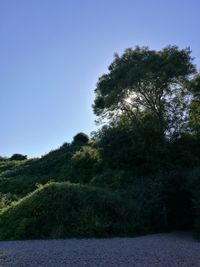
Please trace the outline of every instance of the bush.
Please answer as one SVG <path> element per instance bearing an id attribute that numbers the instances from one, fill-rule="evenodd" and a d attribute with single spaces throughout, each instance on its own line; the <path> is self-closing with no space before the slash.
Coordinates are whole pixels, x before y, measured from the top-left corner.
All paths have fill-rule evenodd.
<path id="1" fill-rule="evenodd" d="M 133 176 L 130 172 L 122 170 L 118 170 L 106 169 L 104 171 L 99 174 L 95 175 L 91 181 L 90 180 L 90 185 L 96 186 L 112 190 L 121 190 L 124 188 L 128 186 L 126 185 L 132 184 L 135 178 Z"/>
<path id="2" fill-rule="evenodd" d="M 70 177 L 71 176 L 72 177 L 72 181 L 74 182 L 78 182 L 87 183 L 90 181 L 97 171 L 98 165 L 100 162 L 100 157 L 97 149 L 88 146 L 84 146 L 73 155 L 70 163 L 71 167 Z"/>
<path id="3" fill-rule="evenodd" d="M 25 160 L 27 159 L 27 155 L 17 154 L 13 154 L 10 158 L 11 161 L 14 160 L 18 161 Z"/>
<path id="4" fill-rule="evenodd" d="M 10 206 L 13 201 L 17 201 L 18 199 L 16 195 L 12 195 L 11 193 L 4 194 L 0 193 L 0 210 L 1 210 L 9 206 Z"/>
<path id="5" fill-rule="evenodd" d="M 162 194 L 162 198 L 165 204 L 167 216 L 167 222 L 169 230 L 189 230 L 193 229 L 196 211 L 194 207 L 194 198 L 195 192 L 199 182 L 198 173 L 197 169 L 191 170 L 175 170 L 164 174 L 160 176 L 161 182 L 163 186 Z"/>
<path id="6" fill-rule="evenodd" d="M 164 203 L 162 199 L 162 184 L 156 181 L 149 177 L 141 177 L 137 179 L 136 178 L 132 186 L 130 185 L 124 190 L 121 193 L 122 198 L 126 198 L 128 202 L 129 201 L 133 201 L 137 207 L 138 215 L 138 222 L 139 226 L 138 231 L 140 233 L 152 233 L 166 231 L 167 227 L 166 214 Z"/>
<path id="7" fill-rule="evenodd" d="M 116 194 L 101 189 L 80 185 L 76 185 L 65 182 L 61 183 L 49 183 L 44 186 L 40 186 L 37 190 L 14 204 L 2 212 L 0 216 L 0 240 L 11 239 L 48 238 L 57 238 L 89 236 L 99 236 L 122 235 L 132 234 L 136 233 L 137 223 L 137 209 L 131 202 L 127 203 Z"/>
<path id="8" fill-rule="evenodd" d="M 77 147 L 81 147 L 85 145 L 87 145 L 88 141 L 89 143 L 89 138 L 87 134 L 81 132 L 77 134 L 76 134 L 73 139 L 72 144 L 72 146 Z"/>
<path id="9" fill-rule="evenodd" d="M 194 170 L 189 173 L 188 178 L 190 182 L 190 188 L 192 193 L 193 207 L 193 220 L 194 224 L 193 226 L 194 232 L 194 236 L 198 239 L 200 240 L 200 169 L 198 168 Z"/>

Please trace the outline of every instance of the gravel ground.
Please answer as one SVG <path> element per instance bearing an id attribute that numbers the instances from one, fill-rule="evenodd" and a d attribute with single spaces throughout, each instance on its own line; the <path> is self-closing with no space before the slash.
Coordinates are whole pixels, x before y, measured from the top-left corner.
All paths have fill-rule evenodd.
<path id="1" fill-rule="evenodd" d="M 175 233 L 150 235 L 136 238 L 122 238 L 100 239 L 77 239 L 55 240 L 40 240 L 18 241 L 0 241 L 0 266 L 9 267 L 37 267 L 41 266 L 50 267 L 61 267 L 68 266 L 72 267 L 83 266 L 92 267 L 103 266 L 108 267 L 112 266 L 119 267 L 133 266 L 150 267 L 162 267 L 179 266 L 183 267 L 200 266 L 200 243 L 192 239 L 192 233 L 177 232 Z"/>

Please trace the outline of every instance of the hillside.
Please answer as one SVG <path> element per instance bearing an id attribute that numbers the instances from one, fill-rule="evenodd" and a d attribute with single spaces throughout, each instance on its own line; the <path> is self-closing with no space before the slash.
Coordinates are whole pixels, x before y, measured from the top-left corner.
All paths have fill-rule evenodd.
<path id="1" fill-rule="evenodd" d="M 103 74 L 97 82 L 93 107 L 94 112 L 103 126 L 93 133 L 90 137 L 83 133 L 76 134 L 71 143 L 66 143 L 40 158 L 28 159 L 26 155 L 14 154 L 9 158 L 0 157 L 0 239 L 52 238 L 72 236 L 83 236 L 136 235 L 177 230 L 188 230 L 193 231 L 196 237 L 200 237 L 200 120 L 199 104 L 200 76 L 195 66 L 189 49 L 180 49 L 176 46 L 168 46 L 159 51 L 151 50 L 146 47 L 137 47 L 133 49 L 127 49 L 121 56 L 117 55 L 109 67 L 107 74 Z"/>
<path id="2" fill-rule="evenodd" d="M 36 184 L 43 184 L 51 180 L 58 181 L 69 180 L 70 170 L 69 162 L 75 152 L 80 149 L 81 145 L 64 143 L 60 148 L 51 151 L 45 155 L 40 158 L 28 159 L 29 160 L 16 161 L 4 160 L 0 161 L 0 191 L 4 194 L 9 193 L 14 194 L 20 197 L 24 196 L 29 193 L 36 189 Z"/>

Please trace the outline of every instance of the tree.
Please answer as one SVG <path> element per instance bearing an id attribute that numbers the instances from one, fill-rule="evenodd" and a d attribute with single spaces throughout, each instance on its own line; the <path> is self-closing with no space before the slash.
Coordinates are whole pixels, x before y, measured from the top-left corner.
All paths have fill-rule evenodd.
<path id="1" fill-rule="evenodd" d="M 26 160 L 27 159 L 27 155 L 17 154 L 18 153 L 14 154 L 10 157 L 11 162 L 13 160 L 21 161 L 22 160 Z"/>
<path id="2" fill-rule="evenodd" d="M 196 134 L 200 135 L 200 75 L 199 73 L 191 83 L 191 90 L 194 96 L 194 97 L 191 103 L 190 108 L 190 113 L 189 111 L 190 119 L 190 124 L 191 128 Z"/>
<path id="3" fill-rule="evenodd" d="M 194 64 L 192 63 L 191 52 L 189 48 L 184 49 L 180 49 L 176 46 L 169 46 L 160 51 L 151 50 L 146 47 L 139 47 L 126 49 L 124 53 L 121 57 L 116 54 L 114 60 L 110 66 L 108 74 L 104 74 L 99 78 L 95 92 L 96 95 L 93 107 L 95 114 L 101 119 L 105 118 L 114 119 L 118 118 L 121 114 L 126 113 L 132 119 L 136 117 L 140 112 L 146 111 L 151 113 L 156 116 L 157 120 L 156 126 L 160 128 L 164 135 L 176 135 L 182 131 L 187 125 L 187 109 L 190 98 L 190 92 L 188 89 L 190 82 L 196 71 Z"/>
<path id="4" fill-rule="evenodd" d="M 0 163 L 2 161 L 6 161 L 8 159 L 6 157 L 0 156 Z"/>
<path id="5" fill-rule="evenodd" d="M 130 120 L 124 115 L 116 122 L 105 125 L 95 133 L 94 138 L 99 149 L 104 167 L 113 169 L 129 171 L 136 175 L 149 175 L 156 172 L 161 169 L 166 165 L 166 159 L 168 152 L 168 145 L 166 141 L 163 137 L 159 129 L 155 126 L 157 123 L 156 117 L 151 114 L 143 112 L 144 113 L 138 114 L 137 120 Z"/>
<path id="6" fill-rule="evenodd" d="M 99 164 L 100 160 L 98 150 L 89 146 L 84 146 L 79 150 L 72 156 L 70 164 L 71 164 L 71 173 L 72 181 L 75 182 L 79 182 L 88 183 L 92 178 Z"/>
<path id="7" fill-rule="evenodd" d="M 89 138 L 87 134 L 81 132 L 77 134 L 76 134 L 73 139 L 72 144 L 73 146 L 77 147 L 81 147 L 85 145 L 89 142 Z"/>

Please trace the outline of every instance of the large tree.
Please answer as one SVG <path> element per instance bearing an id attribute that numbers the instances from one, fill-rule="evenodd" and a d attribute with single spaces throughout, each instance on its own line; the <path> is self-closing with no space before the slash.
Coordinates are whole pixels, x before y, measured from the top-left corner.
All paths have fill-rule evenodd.
<path id="1" fill-rule="evenodd" d="M 157 118 L 157 125 L 165 135 L 173 136 L 179 134 L 187 124 L 189 102 L 191 101 L 191 94 L 189 90 L 189 85 L 196 72 L 196 69 L 192 61 L 191 52 L 189 48 L 184 49 L 180 49 L 176 46 L 169 46 L 160 51 L 151 50 L 146 47 L 139 47 L 126 49 L 122 56 L 116 54 L 114 60 L 109 67 L 109 72 L 100 77 L 95 90 L 95 99 L 93 107 L 95 114 L 101 118 L 107 118 L 111 119 L 119 118 L 124 112 L 131 118 L 137 118 L 137 114 L 144 112 L 150 113 Z"/>
<path id="2" fill-rule="evenodd" d="M 191 90 L 193 93 L 193 99 L 190 106 L 190 113 L 189 111 L 190 119 L 190 124 L 191 128 L 196 135 L 197 133 L 200 137 L 200 76 L 198 73 L 191 83 Z"/>

